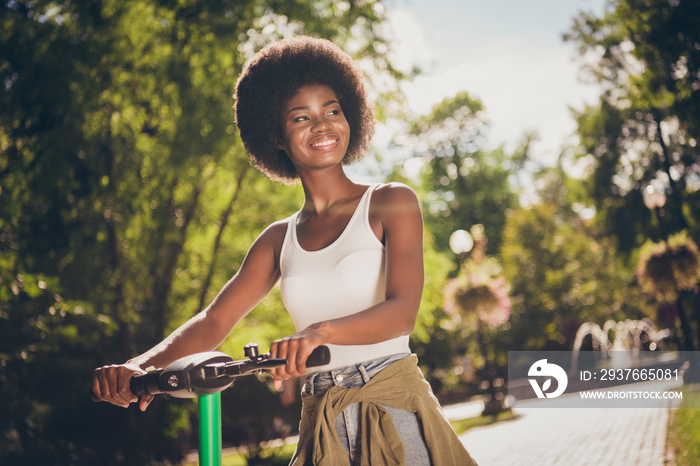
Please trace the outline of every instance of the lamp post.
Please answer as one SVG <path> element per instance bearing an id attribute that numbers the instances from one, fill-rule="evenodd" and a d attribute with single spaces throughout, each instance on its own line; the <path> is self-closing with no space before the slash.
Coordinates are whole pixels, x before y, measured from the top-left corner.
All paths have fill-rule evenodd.
<path id="1" fill-rule="evenodd" d="M 666 195 L 662 184 L 657 180 L 655 180 L 643 187 L 642 192 L 644 204 L 650 210 L 654 211 L 656 216 L 659 232 L 663 241 L 665 241 L 667 237 L 662 218 L 663 216 L 663 208 L 666 202 Z"/>
<path id="2" fill-rule="evenodd" d="M 666 203 L 667 198 L 662 180 L 655 179 L 643 187 L 642 193 L 645 206 L 656 213 L 659 232 L 664 246 L 656 255 L 656 262 L 666 257 L 665 270 L 676 270 L 671 280 L 675 289 L 675 305 L 683 338 L 684 349 L 692 354 L 692 364 L 686 371 L 685 380 L 689 383 L 693 381 L 700 381 L 700 363 L 695 352 L 695 345 L 692 333 L 692 328 L 685 310 L 683 295 L 689 291 L 678 283 L 677 266 L 673 266 L 669 261 L 676 261 L 678 257 L 688 257 L 689 253 L 679 254 L 679 247 L 668 245 L 668 237 L 663 220 L 664 213 L 663 208 Z M 689 267 L 691 271 L 690 275 L 697 274 L 697 265 Z M 693 250 L 686 245 L 686 251 Z M 649 268 L 648 261 L 645 268 Z M 691 283 L 697 279 L 690 279 Z M 697 333 L 700 334 L 700 328 Z"/>
<path id="3" fill-rule="evenodd" d="M 496 369 L 488 355 L 488 348 L 486 342 L 486 332 L 483 314 L 487 308 L 491 305 L 494 298 L 492 290 L 486 285 L 481 284 L 477 286 L 470 285 L 467 289 L 455 291 L 461 295 L 461 299 L 456 299 L 463 314 L 476 313 L 478 346 L 484 358 L 484 371 L 485 381 L 488 385 L 488 395 L 482 415 L 494 415 L 507 409 L 505 405 L 502 394 L 497 392 L 495 382 L 497 376 Z M 485 248 L 487 239 L 484 234 L 482 225 L 476 225 L 471 228 L 471 233 L 461 229 L 452 233 L 449 242 L 450 248 L 458 257 L 460 261 L 460 273 L 466 273 L 463 269 L 463 261 L 471 254 L 471 261 L 478 266 L 485 258 Z M 486 300 L 485 304 L 476 303 Z M 484 296 L 483 292 L 487 293 L 488 297 Z"/>
<path id="4" fill-rule="evenodd" d="M 472 235 L 465 230 L 460 229 L 452 233 L 449 240 L 449 244 L 451 249 L 458 257 L 462 258 L 468 254 L 472 249 L 474 245 L 474 241 Z"/>

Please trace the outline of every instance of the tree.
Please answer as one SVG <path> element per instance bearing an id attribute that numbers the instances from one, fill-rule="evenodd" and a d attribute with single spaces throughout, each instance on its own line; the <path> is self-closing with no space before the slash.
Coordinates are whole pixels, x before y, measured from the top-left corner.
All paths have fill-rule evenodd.
<path id="1" fill-rule="evenodd" d="M 571 350 L 576 332 L 581 324 L 587 321 L 601 323 L 609 319 L 640 318 L 650 313 L 646 301 L 632 280 L 634 272 L 625 268 L 616 256 L 610 241 L 600 237 L 571 210 L 564 210 L 551 203 L 543 203 L 515 211 L 509 217 L 504 230 L 500 254 L 504 275 L 511 286 L 512 309 L 509 329 L 498 336 L 499 343 L 510 350 Z"/>
<path id="2" fill-rule="evenodd" d="M 667 233 L 674 233 L 688 227 L 697 242 L 699 232 L 697 220 L 700 209 L 700 167 L 697 147 L 700 134 L 700 31 L 697 27 L 700 17 L 700 4 L 686 0 L 611 0 L 602 18 L 582 12 L 564 38 L 578 44 L 580 56 L 590 59 L 583 69 L 605 89 L 597 105 L 587 107 L 575 113 L 580 140 L 579 155 L 590 163 L 589 191 L 598 211 L 598 217 L 607 232 L 615 236 L 620 252 L 628 253 L 641 245 L 648 236 L 659 238 L 659 227 L 652 213 L 643 205 L 642 192 L 650 183 L 661 183 L 667 192 L 668 200 L 660 218 Z"/>
<path id="3" fill-rule="evenodd" d="M 382 5 L 374 2 L 187 1 L 24 2 L 12 0 L 0 5 L 0 148 L 0 297 L 0 362 L 3 368 L 1 394 L 9 401 L 0 422 L 0 461 L 53 464 L 79 461 L 96 464 L 122 461 L 134 465 L 150 459 L 177 461 L 191 403 L 154 403 L 145 415 L 88 404 L 85 384 L 92 368 L 109 361 L 121 361 L 149 347 L 208 302 L 218 288 L 235 272 L 252 240 L 270 222 L 288 215 L 299 206 L 300 189 L 273 185 L 251 169 L 233 122 L 231 94 L 244 61 L 267 41 L 295 33 L 309 33 L 349 44 L 367 67 L 385 70 L 388 83 L 403 76 L 390 65 L 381 35 Z M 268 312 L 283 311 L 275 293 L 262 307 Z M 243 328 L 244 333 L 270 340 L 280 335 Z"/>
<path id="4" fill-rule="evenodd" d="M 423 199 L 426 228 L 434 234 L 437 250 L 449 251 L 449 237 L 452 232 L 479 224 L 483 225 L 489 238 L 494 240 L 488 245 L 490 250 L 497 251 L 499 242 L 499 234 L 505 222 L 507 210 L 518 206 L 516 188 L 510 180 L 516 172 L 518 160 L 524 158 L 527 148 L 514 155 L 506 154 L 502 148 L 491 151 L 485 150 L 487 124 L 483 106 L 479 100 L 464 92 L 437 104 L 429 115 L 418 118 L 409 125 L 407 135 L 397 139 L 397 145 L 413 148 L 409 165 L 418 163 L 422 166 L 419 191 L 423 192 Z M 399 167 L 398 175 L 407 176 L 406 168 Z"/>
<path id="5" fill-rule="evenodd" d="M 458 391 L 463 395 L 476 389 L 475 385 L 465 386 L 455 369 L 455 360 L 480 350 L 474 347 L 483 339 L 473 321 L 460 323 L 445 310 L 445 291 L 448 277 L 454 277 L 460 271 L 459 258 L 449 248 L 449 237 L 455 231 L 481 225 L 485 231 L 484 252 L 487 247 L 492 254 L 498 251 L 501 235 L 509 210 L 518 206 L 518 173 L 528 161 L 529 144 L 535 136 L 526 134 L 522 146 L 512 154 L 506 154 L 502 147 L 488 151 L 488 123 L 482 103 L 467 92 L 460 92 L 434 106 L 430 114 L 408 119 L 402 133 L 394 138 L 395 148 L 407 154 L 404 163 L 396 167 L 389 178 L 413 185 L 421 200 L 425 227 L 426 261 L 426 277 L 432 282 L 427 285 L 420 316 L 429 316 L 430 339 L 414 334 L 411 345 L 419 356 L 427 377 L 437 394 L 445 394 L 451 391 Z"/>
<path id="6" fill-rule="evenodd" d="M 672 236 L 666 241 L 658 243 L 646 242 L 641 249 L 639 265 L 637 269 L 637 276 L 638 282 L 643 290 L 653 297 L 657 303 L 657 315 L 662 313 L 658 311 L 670 311 L 667 316 L 659 315 L 660 318 L 667 317 L 669 325 L 675 327 L 677 317 L 682 336 L 680 343 L 680 349 L 687 351 L 694 351 L 697 347 L 685 306 L 685 303 L 696 289 L 700 279 L 700 256 L 697 245 L 682 232 Z M 700 332 L 700 326 L 696 326 L 696 332 Z"/>

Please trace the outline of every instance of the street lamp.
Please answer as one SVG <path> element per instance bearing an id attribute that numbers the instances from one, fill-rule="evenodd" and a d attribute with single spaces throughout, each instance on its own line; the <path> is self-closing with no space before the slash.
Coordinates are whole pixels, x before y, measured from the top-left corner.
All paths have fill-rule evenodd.
<path id="1" fill-rule="evenodd" d="M 474 245 L 474 241 L 472 235 L 465 230 L 460 229 L 452 233 L 449 240 L 449 245 L 451 249 L 457 256 L 461 257 L 465 255 L 471 251 Z"/>
<path id="2" fill-rule="evenodd" d="M 666 202 L 666 194 L 663 185 L 658 180 L 654 180 L 642 189 L 643 200 L 646 207 L 655 212 L 658 224 L 659 231 L 661 235 L 662 239 L 666 240 L 666 235 L 662 220 L 663 214 L 663 208 Z"/>
<path id="3" fill-rule="evenodd" d="M 483 314 L 491 310 L 494 300 L 501 305 L 491 288 L 484 284 L 476 285 L 472 284 L 466 289 L 458 290 L 454 292 L 462 296 L 456 300 L 463 315 L 471 313 L 476 314 L 478 344 L 484 358 L 484 378 L 488 386 L 488 398 L 484 402 L 484 409 L 481 415 L 494 415 L 507 409 L 504 403 L 503 394 L 496 391 L 497 370 L 488 355 L 488 349 L 486 341 L 486 332 Z M 460 261 L 460 270 L 467 257 L 471 252 L 471 262 L 477 266 L 485 259 L 485 248 L 487 240 L 482 225 L 476 225 L 471 228 L 471 233 L 465 230 L 457 230 L 451 234 L 449 241 L 450 248 L 456 254 Z M 460 274 L 467 273 L 461 269 Z"/>
<path id="4" fill-rule="evenodd" d="M 666 202 L 666 197 L 665 190 L 660 186 L 656 185 L 653 182 L 646 185 L 642 191 L 644 204 L 645 204 L 647 208 L 651 210 L 663 208 Z"/>

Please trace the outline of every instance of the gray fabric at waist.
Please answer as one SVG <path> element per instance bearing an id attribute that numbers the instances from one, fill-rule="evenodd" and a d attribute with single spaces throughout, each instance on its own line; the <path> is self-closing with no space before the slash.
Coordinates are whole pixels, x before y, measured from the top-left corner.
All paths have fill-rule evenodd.
<path id="1" fill-rule="evenodd" d="M 399 360 L 409 355 L 411 353 L 401 353 L 396 355 L 384 356 L 376 359 L 355 364 L 351 366 L 347 366 L 327 371 L 310 374 L 306 377 L 305 384 L 303 388 L 304 393 L 312 395 L 322 395 L 330 388 L 337 385 L 348 388 L 353 387 L 360 386 L 366 383 L 376 374 L 394 362 Z"/>

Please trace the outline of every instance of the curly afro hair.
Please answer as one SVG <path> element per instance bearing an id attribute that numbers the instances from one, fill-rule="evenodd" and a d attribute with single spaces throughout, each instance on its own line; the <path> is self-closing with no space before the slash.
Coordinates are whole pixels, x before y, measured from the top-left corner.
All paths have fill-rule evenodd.
<path id="1" fill-rule="evenodd" d="M 236 85 L 235 97 L 235 116 L 242 140 L 254 165 L 271 179 L 291 185 L 299 179 L 296 169 L 284 151 L 279 149 L 277 143 L 281 138 L 281 119 L 286 102 L 295 95 L 299 88 L 311 84 L 322 84 L 332 89 L 338 98 L 350 128 L 350 139 L 348 149 L 342 163 L 347 165 L 362 159 L 369 148 L 375 125 L 373 108 L 364 85 L 364 76 L 348 54 L 330 41 L 304 36 L 297 36 L 270 44 L 257 53 L 244 67 Z"/>

